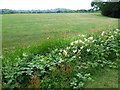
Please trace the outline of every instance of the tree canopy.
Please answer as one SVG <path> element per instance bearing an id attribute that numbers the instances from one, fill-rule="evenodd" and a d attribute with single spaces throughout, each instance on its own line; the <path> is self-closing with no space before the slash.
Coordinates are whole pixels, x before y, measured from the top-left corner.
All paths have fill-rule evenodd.
<path id="1" fill-rule="evenodd" d="M 103 6 L 102 11 L 102 15 L 107 16 L 108 16 L 116 18 L 120 18 L 120 2 L 108 2 Z"/>
<path id="2" fill-rule="evenodd" d="M 120 18 L 120 1 L 118 2 L 104 2 L 101 0 L 96 0 L 98 1 L 94 0 L 95 1 L 91 2 L 91 6 L 93 7 L 93 10 L 97 11 L 101 11 L 101 13 L 102 15 L 116 18 Z"/>
<path id="3" fill-rule="evenodd" d="M 97 1 L 95 0 L 91 2 L 91 7 L 93 7 L 93 10 L 97 11 L 101 10 L 103 6 L 105 3 L 105 2 L 100 1 L 102 0 Z"/>

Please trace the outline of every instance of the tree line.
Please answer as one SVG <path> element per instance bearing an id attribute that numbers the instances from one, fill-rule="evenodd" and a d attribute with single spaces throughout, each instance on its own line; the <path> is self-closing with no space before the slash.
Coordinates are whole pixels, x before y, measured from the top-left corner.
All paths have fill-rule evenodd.
<path id="1" fill-rule="evenodd" d="M 0 12 L 2 14 L 8 14 L 21 13 L 89 13 L 94 11 L 91 9 L 87 10 L 83 9 L 78 10 L 74 10 L 63 8 L 55 8 L 57 9 L 43 10 L 17 10 L 5 9 L 1 9 Z"/>
<path id="2" fill-rule="evenodd" d="M 0 9 L 0 14 L 7 14 L 22 13 L 90 13 L 97 12 L 101 12 L 102 15 L 116 18 L 120 18 L 120 1 L 118 2 L 111 2 L 111 0 L 108 1 L 110 2 L 105 2 L 101 0 L 93 0 L 91 3 L 91 9 L 85 10 L 86 9 L 74 10 L 63 8 L 59 8 L 47 10 L 18 10 L 4 9 Z"/>

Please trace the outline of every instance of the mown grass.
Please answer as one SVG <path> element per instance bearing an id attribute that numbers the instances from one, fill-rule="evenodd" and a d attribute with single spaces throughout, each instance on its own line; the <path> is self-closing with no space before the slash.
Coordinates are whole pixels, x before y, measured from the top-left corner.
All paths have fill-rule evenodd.
<path id="1" fill-rule="evenodd" d="M 12 14 L 10 15 L 6 14 L 2 16 L 2 21 L 3 21 L 2 25 L 3 29 L 2 30 L 3 38 L 2 42 L 3 46 L 3 48 L 14 48 L 18 47 L 29 46 L 37 44 L 42 42 L 49 38 L 50 40 L 56 38 L 72 36 L 75 36 L 81 33 L 89 32 L 99 30 L 107 30 L 113 28 L 117 28 L 118 24 L 117 26 L 118 21 L 117 19 L 105 17 L 100 15 L 100 13 L 93 13 L 95 14 L 89 13 L 63 13 L 58 14 L 58 13 L 53 14 L 49 13 L 51 14 Z"/>
<path id="2" fill-rule="evenodd" d="M 85 87 L 86 88 L 118 88 L 118 70 L 114 69 L 111 69 L 105 68 L 99 71 L 96 71 L 98 72 L 94 75 L 93 79 L 94 77 L 94 81 L 88 83 Z"/>

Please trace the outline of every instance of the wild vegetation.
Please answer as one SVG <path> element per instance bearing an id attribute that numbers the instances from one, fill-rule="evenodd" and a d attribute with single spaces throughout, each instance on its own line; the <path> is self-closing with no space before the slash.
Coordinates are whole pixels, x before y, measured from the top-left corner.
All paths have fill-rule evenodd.
<path id="1" fill-rule="evenodd" d="M 113 0 L 108 0 L 108 2 L 104 2 L 103 0 L 93 0 L 93 3 L 92 1 L 91 5 L 93 8 L 93 10 L 100 11 L 101 11 L 101 13 L 102 15 L 111 17 L 116 18 L 120 18 L 120 1 L 116 2 Z"/>
<path id="2" fill-rule="evenodd" d="M 85 87 L 86 83 L 94 80 L 92 77 L 95 73 L 96 72 L 101 69 L 107 67 L 111 68 L 118 69 L 118 67 L 117 63 L 120 58 L 120 46 L 119 48 L 120 42 L 119 44 L 120 36 L 120 30 L 118 29 L 113 29 L 115 30 L 105 31 L 99 31 L 99 32 L 95 34 L 90 33 L 90 34 L 79 35 L 77 40 L 71 42 L 67 47 L 54 49 L 49 52 L 44 54 L 45 55 L 31 53 L 25 52 L 20 56 L 16 56 L 12 58 L 8 56 L 2 58 L 3 62 L 2 71 L 3 78 L 2 80 L 3 88 L 81 88 Z"/>
<path id="3" fill-rule="evenodd" d="M 114 73 L 115 74 L 118 68 L 117 64 L 120 58 L 120 51 L 119 42 L 120 38 L 119 36 L 120 30 L 115 28 L 118 28 L 118 19 L 106 17 L 102 17 L 100 13 L 62 13 L 56 13 L 52 14 L 51 13 L 47 14 L 14 14 L 6 15 L 8 14 L 3 15 L 3 56 L 0 57 L 2 60 L 2 88 L 47 88 L 87 88 L 91 87 L 89 83 L 92 82 L 97 82 L 95 81 L 97 72 L 101 72 L 106 70 L 106 69 L 111 71 L 105 75 Z M 110 88 L 117 88 L 117 74 L 112 79 L 116 80 L 115 84 L 113 81 L 113 86 L 109 85 L 105 87 Z M 107 81 L 109 79 L 105 79 L 103 82 Z M 94 83 L 93 88 L 95 83 Z"/>

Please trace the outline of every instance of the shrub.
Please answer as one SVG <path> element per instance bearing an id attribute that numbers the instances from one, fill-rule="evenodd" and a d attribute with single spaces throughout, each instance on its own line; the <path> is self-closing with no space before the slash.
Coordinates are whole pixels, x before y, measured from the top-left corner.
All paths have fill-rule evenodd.
<path id="1" fill-rule="evenodd" d="M 108 2 L 103 6 L 101 12 L 102 10 L 102 15 L 116 18 L 120 18 L 120 2 Z"/>
<path id="2" fill-rule="evenodd" d="M 2 58 L 3 64 L 2 71 L 3 69 L 2 75 L 3 79 L 2 80 L 3 88 L 27 88 L 31 87 L 48 88 L 83 88 L 86 83 L 87 82 L 93 80 L 92 76 L 96 70 L 100 70 L 98 69 L 103 68 L 106 66 L 112 68 L 117 68 L 117 63 L 116 63 L 120 58 L 120 49 L 119 45 L 120 39 L 119 35 L 120 29 L 115 29 L 117 30 L 106 31 L 100 32 L 100 35 L 96 34 L 92 34 L 80 35 L 78 40 L 76 40 L 70 43 L 71 44 L 64 48 L 58 48 L 54 49 L 49 52 L 44 54 L 45 55 L 39 54 L 32 54 L 26 53 L 24 52 L 22 56 L 18 56 L 13 60 L 12 59 L 8 57 L 4 57 Z"/>

